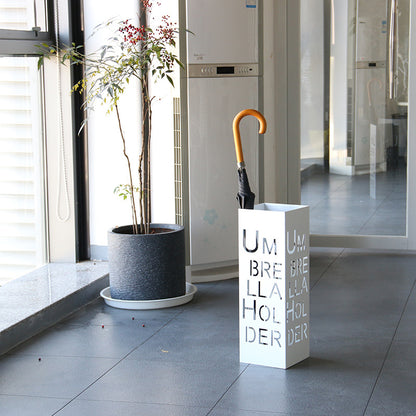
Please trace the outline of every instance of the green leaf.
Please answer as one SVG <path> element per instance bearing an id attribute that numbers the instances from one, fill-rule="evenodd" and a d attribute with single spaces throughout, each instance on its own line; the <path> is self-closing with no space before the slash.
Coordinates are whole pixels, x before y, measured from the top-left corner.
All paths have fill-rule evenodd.
<path id="1" fill-rule="evenodd" d="M 44 57 L 42 54 L 38 59 L 37 66 L 38 70 L 40 70 L 40 69 L 44 63 Z"/>
<path id="2" fill-rule="evenodd" d="M 174 87 L 174 83 L 172 79 L 169 75 L 166 74 L 166 77 L 172 86 Z"/>

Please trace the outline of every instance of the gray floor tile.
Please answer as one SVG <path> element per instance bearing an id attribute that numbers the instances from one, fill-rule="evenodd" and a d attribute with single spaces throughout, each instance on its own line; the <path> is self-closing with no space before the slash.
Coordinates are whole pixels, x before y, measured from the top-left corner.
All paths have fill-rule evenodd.
<path id="1" fill-rule="evenodd" d="M 206 416 L 210 410 L 207 408 L 179 406 L 175 405 L 151 404 L 119 402 L 115 402 L 102 400 L 98 401 L 75 400 L 58 413 L 56 416 L 114 416 L 118 415 L 123 416 L 161 416 L 165 415 L 172 416 Z"/>
<path id="2" fill-rule="evenodd" d="M 319 360 L 321 364 L 322 368 L 326 368 L 329 372 L 340 371 L 344 369 L 351 371 L 364 371 L 376 377 L 387 353 L 391 340 L 390 338 L 354 336 L 350 334 L 333 334 L 327 335 L 317 334 L 311 327 L 310 351 L 310 355 L 313 360 Z M 304 365 L 308 365 L 307 361 Z"/>
<path id="3" fill-rule="evenodd" d="M 125 360 L 118 365 L 80 396 L 80 399 L 93 400 L 104 400 L 146 403 L 154 403 L 187 406 L 212 407 L 239 375 L 246 366 L 237 364 L 228 366 L 224 364 L 215 367 L 206 364 L 203 355 L 198 366 L 195 362 L 190 363 L 186 362 L 178 363 L 142 360 L 144 361 Z"/>
<path id="4" fill-rule="evenodd" d="M 310 248 L 310 285 L 311 289 L 315 285 L 330 266 L 341 253 L 343 249 L 337 248 Z"/>
<path id="5" fill-rule="evenodd" d="M 222 285 L 219 285 L 218 292 L 214 294 L 216 300 L 209 305 L 207 304 L 196 304 L 189 308 L 171 322 L 172 324 L 178 321 L 188 325 L 195 325 L 202 324 L 202 326 L 207 325 L 218 325 L 219 329 L 228 327 L 230 330 L 235 329 L 235 320 L 238 319 L 238 310 L 239 306 L 238 293 L 238 279 L 233 279 L 230 283 L 232 282 L 232 293 L 228 293 L 224 291 Z M 207 314 L 211 317 L 208 319 Z"/>
<path id="6" fill-rule="evenodd" d="M 228 311 L 234 309 L 238 310 L 238 302 L 239 298 L 238 287 L 238 278 L 235 278 L 213 283 L 198 283 L 196 284 L 198 291 L 195 296 L 195 302 L 188 304 L 188 307 L 184 308 L 183 312 L 180 316 L 181 318 L 190 314 L 192 318 L 197 312 L 203 316 L 207 313 L 209 313 L 216 317 L 223 317 L 228 316 Z"/>
<path id="7" fill-rule="evenodd" d="M 380 236 L 385 235 L 406 236 L 406 225 L 402 222 L 393 222 L 383 218 L 377 217 L 372 217 L 367 223 L 366 222 L 356 234 L 363 235 L 376 235 Z"/>
<path id="8" fill-rule="evenodd" d="M 414 377 L 414 386 L 416 386 L 416 345 L 413 343 L 393 341 L 392 345 L 385 363 L 382 370 L 388 372 L 399 371 L 404 373 L 408 372 L 410 376 Z"/>
<path id="9" fill-rule="evenodd" d="M 0 394 L 0 414 L 6 416 L 48 416 L 53 414 L 64 406 L 69 400 L 66 400 L 42 397 L 14 396 L 4 395 Z"/>
<path id="10" fill-rule="evenodd" d="M 365 416 L 414 416 L 416 412 L 416 365 L 415 344 L 403 343 L 393 343 L 393 345 L 369 403 Z"/>
<path id="11" fill-rule="evenodd" d="M 365 254 L 344 253 L 332 264 L 329 272 L 315 285 L 311 298 L 311 325 L 313 330 L 319 334 L 334 333 L 364 336 L 392 337 L 398 324 L 408 296 L 413 284 L 414 279 L 412 270 L 415 265 L 416 258 L 404 256 L 389 256 L 380 254 L 376 255 L 369 253 Z"/>
<path id="12" fill-rule="evenodd" d="M 15 395 L 34 396 L 56 398 L 72 398 L 81 392 L 113 366 L 118 361 L 111 359 L 99 358 L 55 357 L 43 357 L 11 355 L 3 357 L 0 361 L 0 394 L 7 395 Z M 40 362 L 38 358 L 42 358 Z"/>
<path id="13" fill-rule="evenodd" d="M 412 343 L 416 346 L 416 287 L 413 287 L 413 290 L 407 304 L 395 336 L 395 341 Z"/>
<path id="14" fill-rule="evenodd" d="M 85 325 L 81 326 L 62 324 L 58 325 L 47 331 L 40 336 L 35 337 L 25 344 L 10 352 L 10 354 L 26 355 L 80 357 L 122 358 L 144 342 L 156 331 L 160 329 L 162 324 L 153 322 L 151 323 L 147 321 L 145 327 L 142 326 L 142 320 L 134 320 L 130 319 L 125 325 Z"/>
<path id="15" fill-rule="evenodd" d="M 136 323 L 146 323 L 164 324 L 168 322 L 184 310 L 180 307 L 166 309 L 156 310 L 133 311 L 114 308 L 109 307 L 105 304 L 103 299 L 100 298 L 95 301 L 82 308 L 63 321 L 64 324 L 75 325 L 106 325 L 126 325 L 130 326 Z M 131 322 L 133 317 L 136 322 Z"/>
<path id="16" fill-rule="evenodd" d="M 129 355 L 128 359 L 143 359 L 164 362 L 174 362 L 181 363 L 186 362 L 198 364 L 203 356 L 206 362 L 214 364 L 217 363 L 238 363 L 239 359 L 239 337 L 238 326 L 234 324 L 230 325 L 228 321 L 212 319 L 207 320 L 205 315 L 205 320 L 197 319 L 193 321 L 179 318 L 163 329 L 142 346 Z M 236 312 L 234 323 L 238 320 Z"/>
<path id="17" fill-rule="evenodd" d="M 279 412 L 268 412 L 260 411 L 262 412 L 252 411 L 247 411 L 240 409 L 226 409 L 218 407 L 215 407 L 209 415 L 210 416 L 288 416 L 293 415 L 293 413 L 291 414 Z"/>
<path id="18" fill-rule="evenodd" d="M 366 268 L 365 272 L 380 272 L 380 277 L 388 278 L 389 277 L 398 275 L 399 270 L 402 272 L 407 272 L 407 275 L 413 277 L 412 270 L 416 263 L 416 258 L 413 253 L 399 252 L 392 252 L 380 250 L 345 249 L 342 254 L 342 259 L 346 265 L 353 269 L 358 273 L 362 273 L 361 267 L 364 265 Z"/>
<path id="19" fill-rule="evenodd" d="M 373 374 L 361 369 L 338 367 L 323 360 L 311 358 L 289 370 L 281 370 L 257 366 L 250 366 L 241 376 L 218 404 L 218 408 L 249 411 L 278 412 L 285 414 L 316 416 L 329 415 L 351 416 L 356 415 L 362 415 L 371 390 L 371 385 L 375 379 Z"/>
<path id="20" fill-rule="evenodd" d="M 353 234 L 384 235 L 404 235 L 406 224 L 406 168 L 402 166 L 399 170 L 376 174 L 375 198 L 370 192 L 370 175 L 356 175 L 352 176 L 331 174 L 323 172 L 318 172 L 302 181 L 301 190 L 302 203 L 310 206 L 310 227 L 311 233 L 322 234 L 344 234 L 349 235 Z"/>

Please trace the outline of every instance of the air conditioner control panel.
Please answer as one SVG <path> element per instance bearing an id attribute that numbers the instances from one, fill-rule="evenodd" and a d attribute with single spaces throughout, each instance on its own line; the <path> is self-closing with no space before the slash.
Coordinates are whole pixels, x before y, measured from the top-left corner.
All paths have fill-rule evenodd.
<path id="1" fill-rule="evenodd" d="M 259 76 L 259 71 L 258 64 L 189 64 L 188 67 L 188 78 L 200 78 L 223 77 L 245 77 L 252 76 L 254 77 Z"/>

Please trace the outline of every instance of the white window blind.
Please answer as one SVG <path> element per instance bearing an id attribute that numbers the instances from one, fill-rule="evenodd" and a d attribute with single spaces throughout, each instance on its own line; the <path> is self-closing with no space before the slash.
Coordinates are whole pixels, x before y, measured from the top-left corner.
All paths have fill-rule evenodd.
<path id="1" fill-rule="evenodd" d="M 0 0 L 0 29 L 17 30 L 31 31 L 35 27 L 39 27 L 40 30 L 46 30 L 46 4 L 44 0 Z"/>
<path id="2" fill-rule="evenodd" d="M 31 270 L 45 262 L 45 227 L 43 158 L 40 85 L 39 73 L 37 69 L 37 59 L 33 57 L 1 57 L 0 62 L 0 285 Z"/>

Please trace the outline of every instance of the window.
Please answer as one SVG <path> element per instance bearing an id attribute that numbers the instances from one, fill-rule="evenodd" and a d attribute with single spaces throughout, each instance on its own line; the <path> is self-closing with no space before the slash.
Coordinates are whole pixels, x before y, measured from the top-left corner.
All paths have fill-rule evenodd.
<path id="1" fill-rule="evenodd" d="M 73 156 L 72 151 L 73 136 L 71 96 L 60 94 L 58 86 L 68 91 L 71 84 L 71 75 L 69 71 L 59 69 L 57 62 L 50 62 L 40 72 L 37 68 L 37 44 L 51 41 L 55 17 L 51 4 L 57 4 L 62 16 L 68 17 L 69 2 L 65 0 L 0 0 L 0 285 L 29 271 L 49 261 L 75 261 L 75 220 L 77 216 L 74 210 Z M 68 27 L 61 16 L 60 21 L 68 32 Z"/>
<path id="2" fill-rule="evenodd" d="M 32 53 L 34 41 L 48 40 L 46 3 L 42 1 L 14 0 L 0 0 L 0 89 L 0 285 L 45 263 L 47 258 L 46 243 L 44 153 L 41 79 L 36 57 L 24 56 L 16 56 L 15 53 Z"/>
<path id="3" fill-rule="evenodd" d="M 49 39 L 47 20 L 48 16 L 46 2 L 38 0 L 0 0 L 0 177 L 0 285 L 29 271 L 45 263 L 47 259 L 46 241 L 45 200 L 44 152 L 41 78 L 38 70 L 36 57 L 19 55 L 33 53 L 33 43 Z"/>

